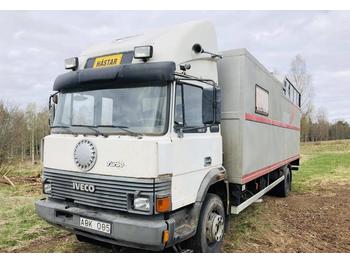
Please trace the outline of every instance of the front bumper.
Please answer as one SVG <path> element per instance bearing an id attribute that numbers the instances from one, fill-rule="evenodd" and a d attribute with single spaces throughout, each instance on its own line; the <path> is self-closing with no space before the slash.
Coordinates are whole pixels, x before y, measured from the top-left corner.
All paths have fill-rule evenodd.
<path id="1" fill-rule="evenodd" d="M 100 241 L 123 246 L 139 248 L 157 251 L 161 251 L 166 247 L 172 245 L 171 240 L 174 239 L 174 225 L 175 221 L 173 219 L 165 220 L 163 215 L 157 215 L 149 216 L 118 212 L 119 211 L 109 211 L 100 209 L 88 208 L 74 205 L 70 203 L 48 199 L 37 200 L 35 204 L 37 214 L 46 221 L 54 225 L 61 226 L 77 234 Z M 111 223 L 111 233 L 109 234 L 82 227 L 78 224 L 80 216 L 105 222 Z M 165 246 L 163 243 L 163 233 L 166 229 L 169 233 L 169 241 Z"/>

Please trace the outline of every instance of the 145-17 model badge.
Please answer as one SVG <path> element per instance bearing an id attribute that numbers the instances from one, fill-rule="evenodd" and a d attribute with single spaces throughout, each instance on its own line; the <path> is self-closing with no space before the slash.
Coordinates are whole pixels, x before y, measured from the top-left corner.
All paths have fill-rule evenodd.
<path id="1" fill-rule="evenodd" d="M 124 162 L 120 160 L 118 161 L 107 161 L 107 167 L 122 168 L 124 168 L 126 164 Z"/>
<path id="2" fill-rule="evenodd" d="M 86 139 L 82 139 L 76 146 L 74 152 L 74 160 L 76 164 L 81 170 L 86 171 L 90 170 L 95 164 L 96 162 L 97 157 L 97 153 L 96 148 L 92 142 Z"/>

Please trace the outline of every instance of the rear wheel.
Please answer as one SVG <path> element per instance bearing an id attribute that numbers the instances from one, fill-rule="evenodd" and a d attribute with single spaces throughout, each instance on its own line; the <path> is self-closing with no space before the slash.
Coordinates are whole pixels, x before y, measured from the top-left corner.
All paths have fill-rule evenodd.
<path id="1" fill-rule="evenodd" d="M 288 167 L 284 167 L 281 171 L 282 172 L 285 179 L 282 181 L 274 188 L 273 189 L 271 193 L 276 196 L 281 197 L 286 197 L 288 196 L 290 191 L 291 191 L 291 173 L 289 168 Z"/>
<path id="2" fill-rule="evenodd" d="M 202 207 L 196 234 L 194 237 L 186 241 L 185 246 L 191 249 L 195 252 L 211 253 L 215 253 L 220 252 L 223 244 L 223 238 L 225 226 L 225 211 L 224 206 L 220 197 L 212 193 L 208 193 Z"/>

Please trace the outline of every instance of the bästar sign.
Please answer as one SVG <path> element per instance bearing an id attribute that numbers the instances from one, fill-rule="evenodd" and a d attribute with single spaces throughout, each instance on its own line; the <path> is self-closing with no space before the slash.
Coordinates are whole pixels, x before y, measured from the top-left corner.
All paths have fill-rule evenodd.
<path id="1" fill-rule="evenodd" d="M 112 244 L 158 251 L 172 247 L 175 251 L 220 252 L 229 215 L 236 215 L 267 193 L 286 198 L 291 188 L 292 172 L 299 167 L 300 93 L 287 78 L 273 75 L 245 49 L 218 51 L 215 30 L 209 22 L 193 22 L 167 29 L 120 39 L 88 49 L 78 57 L 66 59 L 66 68 L 72 71 L 57 76 L 53 88 L 55 92 L 50 98 L 50 112 L 51 134 L 43 139 L 43 187 L 46 198 L 35 203 L 38 215 L 50 223 L 74 232 L 79 240 L 91 242 L 96 240 Z"/>

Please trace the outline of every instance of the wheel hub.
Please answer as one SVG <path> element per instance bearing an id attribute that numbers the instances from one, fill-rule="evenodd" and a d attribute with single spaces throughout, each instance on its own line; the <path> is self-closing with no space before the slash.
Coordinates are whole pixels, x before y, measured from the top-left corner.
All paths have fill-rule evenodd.
<path id="1" fill-rule="evenodd" d="M 223 238 L 224 230 L 224 220 L 222 216 L 217 214 L 217 213 L 212 212 L 209 216 L 206 231 L 207 238 L 209 241 L 210 242 L 214 242 L 214 241 L 218 242 L 219 241 Z"/>

